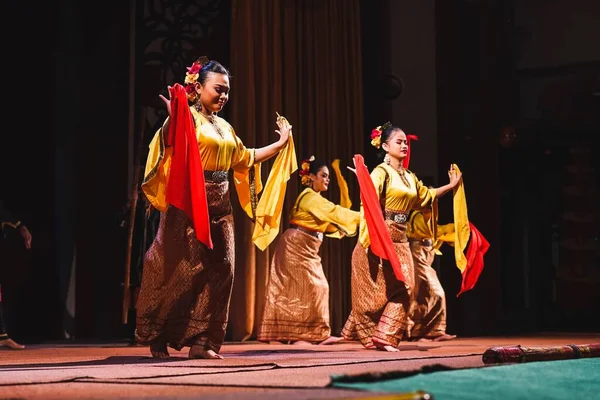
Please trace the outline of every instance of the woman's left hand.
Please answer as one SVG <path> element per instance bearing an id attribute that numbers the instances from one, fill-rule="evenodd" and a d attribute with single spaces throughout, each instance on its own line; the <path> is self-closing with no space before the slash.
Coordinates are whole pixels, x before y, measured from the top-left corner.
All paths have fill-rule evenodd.
<path id="1" fill-rule="evenodd" d="M 279 129 L 275 131 L 280 135 L 279 141 L 278 141 L 281 146 L 285 145 L 289 139 L 290 134 L 291 136 L 292 127 L 286 119 L 282 118 L 278 118 L 277 121 L 277 125 Z"/>
<path id="2" fill-rule="evenodd" d="M 448 173 L 450 181 L 450 185 L 454 188 L 458 185 L 462 177 L 462 173 L 455 169 L 453 164 L 451 165 Z"/>

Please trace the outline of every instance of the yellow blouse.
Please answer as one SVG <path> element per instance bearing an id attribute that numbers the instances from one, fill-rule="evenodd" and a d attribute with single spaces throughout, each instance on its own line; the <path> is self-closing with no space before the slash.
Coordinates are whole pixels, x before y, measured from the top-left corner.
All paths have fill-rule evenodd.
<path id="1" fill-rule="evenodd" d="M 201 160 L 205 170 L 210 171 L 247 170 L 254 164 L 254 151 L 245 147 L 242 142 L 236 135 L 232 126 L 225 119 L 214 116 L 214 126 L 204 115 L 197 111 L 194 107 L 190 107 L 193 117 Z M 222 138 L 217 130 L 224 134 Z"/>
<path id="2" fill-rule="evenodd" d="M 453 246 L 455 238 L 455 223 L 449 223 L 447 224 L 437 226 L 437 231 L 436 238 L 434 242 L 434 248 L 437 249 L 444 243 Z"/>
<path id="3" fill-rule="evenodd" d="M 338 238 L 342 237 L 341 233 L 346 236 L 355 236 L 357 232 L 360 218 L 360 213 L 335 204 L 322 196 L 310 188 L 306 188 L 298 197 L 292 210 L 290 216 L 290 223 L 298 225 L 317 232 L 323 232 L 329 237 Z"/>
<path id="4" fill-rule="evenodd" d="M 435 224 L 436 230 L 435 234 L 432 233 L 429 221 L 422 212 L 419 211 L 412 213 L 408 223 L 407 224 L 407 236 L 411 239 L 415 240 L 432 239 L 433 241 L 433 247 L 437 254 L 440 254 L 439 249 L 443 243 L 453 246 L 455 238 L 455 232 L 454 223 L 450 223 L 442 225 Z"/>
<path id="5" fill-rule="evenodd" d="M 235 183 L 242 207 L 248 212 L 248 203 L 250 203 L 250 183 L 248 179 L 248 170 L 255 165 L 257 187 L 256 193 L 260 192 L 260 166 L 254 164 L 254 149 L 247 149 L 236 135 L 230 124 L 220 117 L 214 117 L 214 125 L 207 118 L 192 107 L 190 107 L 194 122 L 199 151 L 204 171 L 227 171 L 232 168 L 236 173 Z M 166 211 L 168 207 L 166 200 L 166 189 L 171 162 L 172 148 L 165 146 L 162 127 L 156 133 L 149 146 L 149 151 L 142 188 L 151 204 L 160 211 Z"/>
<path id="6" fill-rule="evenodd" d="M 410 218 L 407 224 L 407 236 L 411 239 L 415 240 L 432 239 L 436 237 L 432 231 L 430 225 L 426 219 L 422 212 L 418 211 L 411 214 Z"/>
<path id="7" fill-rule="evenodd" d="M 414 209 L 420 209 L 430 206 L 436 197 L 436 190 L 427 188 L 416 176 L 415 174 L 407 170 L 403 172 L 409 184 L 407 187 L 400 176 L 400 172 L 383 162 L 371 172 L 371 178 L 375 187 L 377 194 L 380 195 L 384 185 L 385 180 L 388 179 L 387 187 L 385 197 L 385 207 L 387 210 L 408 212 Z M 359 239 L 364 248 L 370 246 L 370 240 L 362 206 L 361 207 L 360 232 Z"/>

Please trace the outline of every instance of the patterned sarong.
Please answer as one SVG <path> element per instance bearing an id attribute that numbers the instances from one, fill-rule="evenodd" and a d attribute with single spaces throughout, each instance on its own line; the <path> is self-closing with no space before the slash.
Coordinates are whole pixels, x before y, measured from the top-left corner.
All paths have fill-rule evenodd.
<path id="1" fill-rule="evenodd" d="M 329 314 L 329 286 L 323 271 L 319 251 L 322 241 L 310 234 L 297 229 L 287 229 L 277 243 L 270 268 L 264 309 L 258 333 L 258 341 L 295 341 L 302 340 L 312 342 L 319 342 L 328 338 L 331 332 Z"/>
<path id="2" fill-rule="evenodd" d="M 234 230 L 227 175 L 225 173 L 221 182 L 206 182 L 206 191 L 209 210 L 211 235 L 215 247 L 211 250 L 198 240 L 190 220 L 182 210 L 172 207 L 161 215 L 157 236 L 145 256 L 140 294 L 136 306 L 137 312 L 136 340 L 142 344 L 150 344 L 157 340 L 165 340 L 169 346 L 178 350 L 185 346 L 200 345 L 207 349 L 218 352 L 224 339 L 226 329 L 234 272 Z"/>
<path id="3" fill-rule="evenodd" d="M 342 336 L 349 340 L 358 340 L 366 347 L 373 347 L 373 338 L 382 344 L 397 346 L 400 341 L 408 338 L 411 322 L 409 318 L 410 296 L 410 289 L 414 284 L 414 270 L 412 257 L 406 233 L 406 225 L 387 220 L 386 224 L 399 259 L 402 272 L 406 280 L 406 285 L 396 277 L 389 262 L 378 257 L 357 243 L 352 256 L 352 310 L 342 331 Z"/>

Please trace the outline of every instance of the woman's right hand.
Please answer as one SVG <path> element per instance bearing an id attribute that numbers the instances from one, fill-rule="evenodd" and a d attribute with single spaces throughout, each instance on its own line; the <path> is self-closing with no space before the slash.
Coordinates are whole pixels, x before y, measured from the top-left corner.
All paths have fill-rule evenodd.
<path id="1" fill-rule="evenodd" d="M 167 87 L 168 91 L 169 97 L 168 99 L 161 94 L 160 96 L 159 94 L 160 99 L 165 103 L 167 110 L 169 116 L 171 116 L 171 101 L 172 87 L 170 86 Z"/>

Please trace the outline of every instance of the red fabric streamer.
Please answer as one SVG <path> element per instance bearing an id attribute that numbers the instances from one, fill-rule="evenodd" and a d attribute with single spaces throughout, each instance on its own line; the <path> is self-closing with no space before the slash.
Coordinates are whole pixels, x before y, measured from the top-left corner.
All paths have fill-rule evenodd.
<path id="1" fill-rule="evenodd" d="M 467 265 L 465 269 L 462 273 L 462 280 L 460 292 L 457 294 L 457 298 L 461 294 L 473 288 L 477 282 L 480 275 L 484 267 L 484 256 L 490 246 L 489 242 L 485 238 L 472 223 L 469 222 L 470 230 L 470 242 L 468 247 L 466 256 L 467 258 Z"/>
<path id="2" fill-rule="evenodd" d="M 181 84 L 176 84 L 170 89 L 171 105 L 171 120 L 166 144 L 173 147 L 173 153 L 167 187 L 166 199 L 169 204 L 185 212 L 192 222 L 198 240 L 211 249 L 213 248 L 205 187 L 204 172 L 198 147 L 192 114 L 189 108 L 185 89 Z"/>
<path id="3" fill-rule="evenodd" d="M 397 279 L 406 284 L 406 279 L 402 272 L 399 259 L 388 231 L 383 216 L 378 196 L 368 170 L 364 163 L 364 158 L 358 154 L 354 156 L 354 162 L 356 169 L 356 173 L 360 189 L 360 194 L 370 239 L 370 247 L 372 252 L 379 257 L 390 261 L 392 268 Z"/>
<path id="4" fill-rule="evenodd" d="M 410 134 L 406 135 L 407 139 L 407 147 L 408 147 L 406 156 L 402 161 L 402 166 L 406 169 L 410 168 L 409 167 L 410 158 L 411 152 L 411 140 L 418 140 L 418 136 Z"/>

